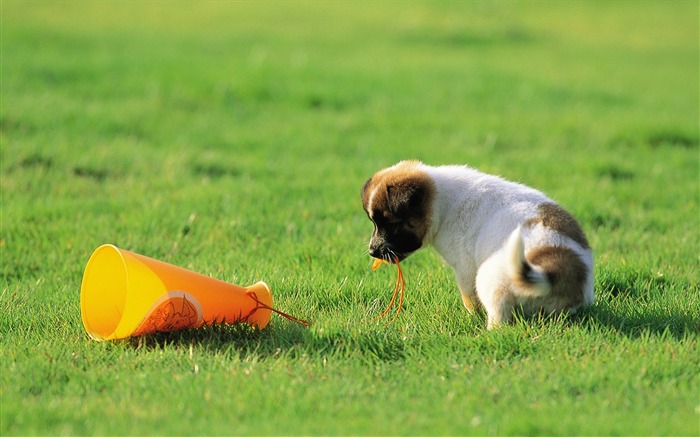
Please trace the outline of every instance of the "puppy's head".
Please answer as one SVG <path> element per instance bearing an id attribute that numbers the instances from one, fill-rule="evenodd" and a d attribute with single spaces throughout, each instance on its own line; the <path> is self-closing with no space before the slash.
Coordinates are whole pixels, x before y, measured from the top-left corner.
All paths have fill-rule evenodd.
<path id="1" fill-rule="evenodd" d="M 422 164 L 417 161 L 403 161 L 396 165 L 379 171 L 366 182 L 362 189 L 363 206 L 369 218 L 375 224 L 369 245 L 369 253 L 373 257 L 393 262 L 395 257 L 400 261 L 422 247 L 426 235 L 430 226 L 431 206 L 435 190 L 432 180 L 425 171 L 421 169 Z"/>

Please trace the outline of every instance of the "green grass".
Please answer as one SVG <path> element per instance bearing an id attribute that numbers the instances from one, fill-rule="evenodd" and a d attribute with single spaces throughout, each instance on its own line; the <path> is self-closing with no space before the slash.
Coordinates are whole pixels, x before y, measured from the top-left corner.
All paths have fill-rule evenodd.
<path id="1" fill-rule="evenodd" d="M 699 435 L 700 206 L 698 2 L 279 2 L 33 2 L 1 1 L 1 157 L 0 435 L 424 434 Z M 578 216 L 595 250 L 597 303 L 579 317 L 524 321 L 487 333 L 483 317 L 464 312 L 451 272 L 430 249 L 404 262 L 408 293 L 401 317 L 389 326 L 372 321 L 389 300 L 396 272 L 386 267 L 372 273 L 365 246 L 372 228 L 361 209 L 359 187 L 376 169 L 410 157 L 433 164 L 465 163 L 542 189 Z M 89 341 L 80 321 L 79 291 L 82 273 L 91 251 L 106 242 L 244 286 L 263 279 L 272 286 L 276 307 L 314 322 L 308 330 L 275 316 L 265 330 L 222 326 L 109 343 Z"/>

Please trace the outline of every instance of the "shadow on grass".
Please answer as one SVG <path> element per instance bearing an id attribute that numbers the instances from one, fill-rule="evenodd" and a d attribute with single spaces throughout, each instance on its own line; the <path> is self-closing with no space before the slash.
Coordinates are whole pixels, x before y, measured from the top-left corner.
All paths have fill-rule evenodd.
<path id="1" fill-rule="evenodd" d="M 613 308 L 609 304 L 599 305 L 590 310 L 586 318 L 591 325 L 601 325 L 605 327 L 628 337 L 635 338 L 648 335 L 669 335 L 676 339 L 686 338 L 690 335 L 696 336 L 700 334 L 700 320 L 690 314 L 676 313 L 669 311 L 661 311 L 644 309 L 633 313 L 629 311 L 619 311 Z"/>
<path id="2" fill-rule="evenodd" d="M 671 278 L 626 268 L 617 271 L 602 272 L 596 286 L 598 295 L 596 304 L 582 315 L 591 326 L 601 325 L 627 336 L 636 338 L 645 335 L 669 335 L 677 339 L 700 334 L 700 285 L 683 278 Z"/>
<path id="3" fill-rule="evenodd" d="M 169 346 L 188 347 L 193 344 L 213 352 L 229 351 L 243 356 L 253 354 L 261 358 L 283 355 L 290 357 L 313 356 L 360 356 L 375 362 L 383 361 L 390 362 L 402 360 L 405 356 L 405 343 L 398 334 L 387 333 L 379 336 L 374 332 L 347 332 L 321 333 L 285 321 L 277 320 L 263 330 L 255 328 L 243 323 L 227 325 L 221 324 L 180 331 L 159 333 L 126 339 L 125 343 L 135 348 L 155 349 Z"/>
<path id="4" fill-rule="evenodd" d="M 504 357 L 523 356 L 536 352 L 530 344 L 523 341 L 530 327 L 549 325 L 548 329 L 559 329 L 555 326 L 578 325 L 593 334 L 608 331 L 631 338 L 658 336 L 682 340 L 700 334 L 699 285 L 683 278 L 670 278 L 628 269 L 600 272 L 596 285 L 597 295 L 595 305 L 576 315 L 543 316 L 523 320 L 516 318 L 515 330 L 474 335 L 473 330 L 463 333 L 471 340 L 457 344 Z M 283 356 L 292 358 L 329 356 L 358 357 L 369 362 L 394 362 L 404 360 L 416 345 L 397 329 L 377 330 L 370 326 L 344 327 L 308 329 L 274 316 L 270 325 L 262 330 L 244 324 L 216 325 L 183 331 L 155 334 L 124 340 L 130 347 L 153 349 L 168 347 L 188 347 L 195 345 L 213 353 L 223 353 L 244 356 L 254 355 L 260 358 Z M 446 341 L 455 343 L 454 336 L 450 336 Z"/>

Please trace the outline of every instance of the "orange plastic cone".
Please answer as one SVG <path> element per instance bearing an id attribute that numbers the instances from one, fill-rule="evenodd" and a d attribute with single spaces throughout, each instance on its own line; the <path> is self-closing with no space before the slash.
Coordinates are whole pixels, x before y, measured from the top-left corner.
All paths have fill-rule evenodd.
<path id="1" fill-rule="evenodd" d="M 84 327 L 91 337 L 98 340 L 110 340 L 152 333 L 194 328 L 207 324 L 245 322 L 263 329 L 271 318 L 272 297 L 270 289 L 263 281 L 248 287 L 234 285 L 176 266 L 109 245 L 103 245 L 96 249 L 89 259 L 83 277 L 81 289 L 81 310 Z"/>

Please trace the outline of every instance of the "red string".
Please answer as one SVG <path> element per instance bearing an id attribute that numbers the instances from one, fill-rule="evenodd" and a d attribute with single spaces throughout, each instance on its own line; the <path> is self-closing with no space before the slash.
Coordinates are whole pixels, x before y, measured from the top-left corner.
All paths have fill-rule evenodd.
<path id="1" fill-rule="evenodd" d="M 394 261 L 397 267 L 398 271 L 398 275 L 394 291 L 391 300 L 389 304 L 380 316 L 378 316 L 375 320 L 385 317 L 389 312 L 393 306 L 395 302 L 397 294 L 399 294 L 399 302 L 394 316 L 389 323 L 391 323 L 397 318 L 401 311 L 403 303 L 405 291 L 405 279 L 400 266 L 398 257 L 394 257 Z"/>
<path id="2" fill-rule="evenodd" d="M 259 300 L 255 292 L 250 291 L 246 293 L 256 302 L 256 307 L 253 308 L 250 313 L 240 320 L 246 323 L 250 317 L 259 309 L 266 309 L 276 313 L 281 316 L 289 320 L 306 327 L 310 326 L 310 322 L 296 317 L 289 314 L 276 309 L 270 306 Z"/>

